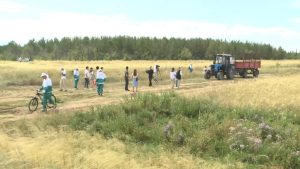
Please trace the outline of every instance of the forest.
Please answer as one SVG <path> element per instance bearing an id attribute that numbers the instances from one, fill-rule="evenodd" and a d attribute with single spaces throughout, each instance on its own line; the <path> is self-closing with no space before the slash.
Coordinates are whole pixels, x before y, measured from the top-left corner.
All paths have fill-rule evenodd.
<path id="1" fill-rule="evenodd" d="M 275 47 L 269 44 L 258 43 L 246 41 L 245 42 L 237 40 L 227 41 L 228 40 L 206 38 L 208 39 L 196 38 L 187 39 L 183 38 L 163 38 L 119 36 L 109 37 L 110 36 L 93 37 L 89 37 L 64 37 L 60 40 L 56 38 L 52 39 L 48 39 L 42 38 L 38 40 L 33 39 L 29 40 L 27 44 L 21 45 L 13 41 L 10 42 L 6 45 L 0 47 L 0 60 L 9 60 L 16 61 L 18 57 L 29 58 L 32 60 L 78 60 L 82 61 L 89 60 L 191 60 L 208 60 L 213 59 L 215 54 L 222 53 L 254 53 L 261 54 L 262 58 L 267 60 L 274 59 L 297 59 L 297 52 L 287 52 L 281 47 Z"/>

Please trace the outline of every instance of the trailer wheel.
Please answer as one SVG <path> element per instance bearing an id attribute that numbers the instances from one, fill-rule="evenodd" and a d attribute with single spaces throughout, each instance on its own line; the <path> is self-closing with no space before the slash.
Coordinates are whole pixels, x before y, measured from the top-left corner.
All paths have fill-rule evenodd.
<path id="1" fill-rule="evenodd" d="M 210 75 L 210 71 L 206 71 L 208 72 L 205 72 L 204 78 L 206 79 L 210 79 L 211 73 Z"/>
<path id="2" fill-rule="evenodd" d="M 215 74 L 215 78 L 217 78 L 217 74 Z"/>
<path id="3" fill-rule="evenodd" d="M 247 71 L 245 69 L 242 73 L 242 77 L 245 78 L 247 77 Z"/>
<path id="4" fill-rule="evenodd" d="M 232 68 L 228 68 L 227 71 L 227 75 L 226 73 L 227 79 L 233 79 L 234 77 L 234 73 Z"/>
<path id="5" fill-rule="evenodd" d="M 224 75 L 223 72 L 218 72 L 217 74 L 217 78 L 218 80 L 222 80 Z"/>
<path id="6" fill-rule="evenodd" d="M 253 77 L 258 77 L 259 73 L 256 69 L 253 73 Z"/>

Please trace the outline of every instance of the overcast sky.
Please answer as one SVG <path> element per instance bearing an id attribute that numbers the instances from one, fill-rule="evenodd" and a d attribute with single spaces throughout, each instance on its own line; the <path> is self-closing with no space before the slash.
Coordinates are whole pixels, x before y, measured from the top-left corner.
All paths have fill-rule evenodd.
<path id="1" fill-rule="evenodd" d="M 107 35 L 111 36 L 120 35 L 160 37 L 179 37 L 192 38 L 196 37 L 207 38 L 248 41 L 260 43 L 267 43 L 276 47 L 281 46 L 288 51 L 300 50 L 300 0 L 184 0 L 149 0 L 145 1 L 141 0 L 53 0 L 49 1 L 43 0 L 22 0 L 0 1 L 0 45 L 4 45 L 13 40 L 22 45 L 28 42 L 28 40 L 33 38 L 38 40 L 42 37 L 48 39 L 79 36 L 98 36 Z"/>

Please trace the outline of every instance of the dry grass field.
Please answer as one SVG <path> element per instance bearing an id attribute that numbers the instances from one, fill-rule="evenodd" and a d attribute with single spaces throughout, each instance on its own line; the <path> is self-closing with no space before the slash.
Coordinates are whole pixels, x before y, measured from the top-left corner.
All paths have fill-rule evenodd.
<path id="1" fill-rule="evenodd" d="M 74 131 L 65 126 L 60 126 L 56 129 L 47 123 L 58 123 L 59 120 L 47 121 L 47 117 L 55 118 L 59 114 L 70 114 L 76 111 L 89 111 L 93 106 L 116 105 L 121 102 L 123 95 L 127 96 L 131 93 L 124 91 L 124 75 L 125 67 L 129 66 L 131 72 L 137 68 L 139 75 L 139 93 L 145 93 L 149 92 L 154 93 L 171 90 L 169 84 L 169 72 L 172 67 L 183 69 L 182 88 L 174 89 L 175 93 L 188 97 L 193 97 L 211 100 L 215 104 L 225 107 L 250 108 L 262 111 L 277 111 L 278 109 L 291 112 L 295 117 L 299 119 L 300 101 L 300 76 L 299 69 L 300 61 L 289 60 L 277 61 L 264 61 L 258 78 L 254 78 L 250 75 L 245 79 L 236 75 L 234 80 L 226 80 L 218 81 L 213 78 L 206 81 L 203 77 L 203 67 L 209 65 L 212 61 L 92 61 L 88 62 L 62 61 L 35 61 L 27 63 L 0 61 L 0 120 L 1 124 L 0 137 L 0 168 L 200 168 L 242 168 L 246 167 L 244 163 L 233 163 L 228 159 L 216 160 L 204 159 L 196 157 L 183 147 L 172 151 L 159 146 L 146 146 L 139 144 L 125 143 L 116 138 L 104 139 L 101 134 L 91 135 L 84 131 Z M 59 101 L 57 110 L 51 111 L 47 114 L 43 114 L 38 111 L 34 112 L 29 112 L 27 107 L 30 100 L 35 94 L 35 90 L 42 84 L 41 73 L 48 73 L 52 79 L 54 92 Z M 94 90 L 83 90 L 83 77 L 85 66 L 95 67 L 97 66 L 104 67 L 104 72 L 107 77 L 103 97 L 99 97 Z M 161 85 L 148 86 L 146 70 L 157 62 L 161 67 Z M 68 92 L 59 92 L 60 67 L 64 67 L 67 71 Z M 73 71 L 75 67 L 80 67 L 80 77 L 79 90 L 73 90 Z M 194 67 L 194 72 L 189 74 L 188 66 L 192 62 Z M 43 130 L 36 123 L 45 122 Z"/>

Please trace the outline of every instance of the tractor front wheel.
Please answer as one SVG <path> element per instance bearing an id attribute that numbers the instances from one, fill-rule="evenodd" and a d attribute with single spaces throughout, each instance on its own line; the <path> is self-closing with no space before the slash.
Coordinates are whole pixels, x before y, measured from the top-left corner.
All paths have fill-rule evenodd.
<path id="1" fill-rule="evenodd" d="M 222 80 L 224 75 L 223 72 L 218 72 L 217 74 L 217 78 L 218 80 Z"/>

